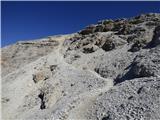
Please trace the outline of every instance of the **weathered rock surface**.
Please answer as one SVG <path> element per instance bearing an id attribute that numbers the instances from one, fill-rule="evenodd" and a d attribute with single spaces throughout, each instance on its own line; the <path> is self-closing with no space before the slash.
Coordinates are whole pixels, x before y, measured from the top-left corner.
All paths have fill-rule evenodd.
<path id="1" fill-rule="evenodd" d="M 128 19 L 106 20 L 101 21 L 94 25 L 90 25 L 83 30 L 77 33 L 57 36 L 49 36 L 49 37 L 32 41 L 21 42 L 2 48 L 1 60 L 2 72 L 2 116 L 4 120 L 12 119 L 13 120 L 22 119 L 26 120 L 57 119 L 66 120 L 64 119 L 87 120 L 156 120 L 160 120 L 160 14 L 151 13 L 149 14 L 143 14 L 139 16 Z"/>
<path id="2" fill-rule="evenodd" d="M 90 119 L 107 120 L 128 120 L 132 119 L 141 120 L 139 119 L 148 120 L 156 120 L 160 119 L 160 93 L 159 95 L 160 89 L 160 79 L 154 78 L 140 78 L 138 79 L 134 79 L 130 81 L 125 81 L 125 82 L 118 85 L 109 90 L 109 91 L 102 94 L 98 97 L 93 107 L 92 106 L 92 111 L 89 111 L 89 117 Z"/>

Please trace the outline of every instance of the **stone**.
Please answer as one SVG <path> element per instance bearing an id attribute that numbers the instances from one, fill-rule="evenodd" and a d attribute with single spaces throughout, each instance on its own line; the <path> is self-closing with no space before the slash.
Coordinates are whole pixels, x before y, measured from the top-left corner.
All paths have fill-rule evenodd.
<path id="1" fill-rule="evenodd" d="M 8 119 L 15 120 L 19 119 L 28 120 L 36 119 L 35 120 L 49 119 L 54 120 L 78 120 L 141 120 L 160 120 L 160 53 L 159 36 L 160 26 L 159 28 L 160 14 L 152 13 L 147 14 L 143 14 L 136 17 L 113 20 L 104 20 L 93 25 L 88 26 L 79 32 L 65 35 L 51 36 L 35 40 L 26 41 L 22 41 L 12 45 L 7 46 L 1 49 L 2 81 L 1 79 L 2 89 L 2 119 L 6 120 Z"/>

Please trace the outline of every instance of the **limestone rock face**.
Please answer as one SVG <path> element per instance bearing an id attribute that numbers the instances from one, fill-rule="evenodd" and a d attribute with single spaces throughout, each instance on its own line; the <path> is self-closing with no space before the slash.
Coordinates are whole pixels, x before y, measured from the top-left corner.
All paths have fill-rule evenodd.
<path id="1" fill-rule="evenodd" d="M 154 13 L 149 13 L 127 19 L 107 20 L 101 21 L 94 25 L 90 25 L 84 29 L 76 33 L 66 35 L 50 36 L 46 38 L 21 42 L 1 48 L 2 83 L 2 118 L 5 120 L 9 119 L 14 120 L 20 119 L 27 120 L 37 119 L 68 120 L 74 119 L 75 120 L 119 120 L 159 120 L 160 118 L 160 37 L 160 14 Z"/>

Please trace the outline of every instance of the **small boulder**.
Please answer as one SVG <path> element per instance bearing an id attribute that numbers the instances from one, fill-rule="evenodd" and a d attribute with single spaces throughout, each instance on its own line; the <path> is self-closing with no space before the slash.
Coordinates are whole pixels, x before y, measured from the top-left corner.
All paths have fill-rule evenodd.
<path id="1" fill-rule="evenodd" d="M 109 51 L 115 48 L 115 45 L 113 41 L 109 39 L 107 40 L 105 40 L 107 41 L 103 44 L 102 49 L 106 51 Z"/>
<path id="2" fill-rule="evenodd" d="M 34 84 L 35 83 L 39 83 L 37 82 L 45 80 L 49 79 L 49 76 L 45 75 L 44 72 L 39 72 L 37 73 L 32 75 L 33 77 Z"/>
<path id="3" fill-rule="evenodd" d="M 82 35 L 87 35 L 93 33 L 94 33 L 94 32 L 96 28 L 96 26 L 95 25 L 91 25 L 87 27 L 83 30 L 78 33 Z"/>

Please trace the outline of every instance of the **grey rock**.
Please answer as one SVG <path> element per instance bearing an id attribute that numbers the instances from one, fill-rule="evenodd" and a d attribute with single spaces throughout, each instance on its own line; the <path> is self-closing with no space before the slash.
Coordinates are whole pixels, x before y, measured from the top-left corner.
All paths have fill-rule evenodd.
<path id="1" fill-rule="evenodd" d="M 153 120 L 160 119 L 160 79 L 152 78 L 140 78 L 138 79 L 134 79 L 131 81 L 127 81 L 118 85 L 114 88 L 104 93 L 98 97 L 93 107 L 92 106 L 92 111 L 90 111 L 89 115 L 92 116 L 91 119 L 106 120 L 128 120 L 133 119 L 140 120 Z"/>
<path id="2" fill-rule="evenodd" d="M 136 56 L 131 64 L 127 66 L 124 72 L 123 70 L 123 73 L 118 75 L 116 79 L 115 80 L 116 84 L 117 83 L 121 82 L 125 80 L 129 80 L 134 78 L 149 77 L 153 76 L 157 77 L 155 76 L 160 76 L 160 50 L 157 46 L 157 48 L 154 48 L 149 50 L 143 51 Z"/>
<path id="3" fill-rule="evenodd" d="M 2 48 L 2 57 L 1 61 L 2 69 L 2 118 L 15 120 L 19 119 L 28 120 L 40 120 L 44 119 L 61 120 L 111 120 L 156 120 L 160 119 L 160 41 L 160 14 L 154 13 L 147 14 L 143 14 L 139 16 L 127 19 L 108 20 L 104 20 L 94 25 L 91 25 L 76 33 L 66 35 L 50 36 L 46 38 L 21 42 Z"/>
<path id="4" fill-rule="evenodd" d="M 157 26 L 154 31 L 154 35 L 152 40 L 149 44 L 148 47 L 154 47 L 160 45 L 160 26 Z"/>

